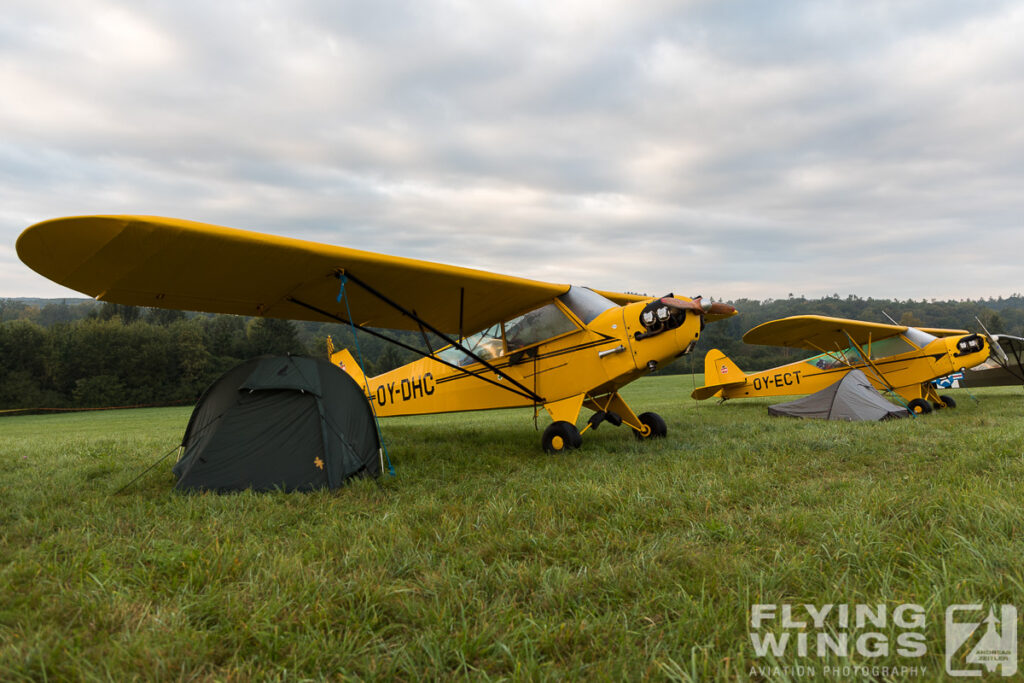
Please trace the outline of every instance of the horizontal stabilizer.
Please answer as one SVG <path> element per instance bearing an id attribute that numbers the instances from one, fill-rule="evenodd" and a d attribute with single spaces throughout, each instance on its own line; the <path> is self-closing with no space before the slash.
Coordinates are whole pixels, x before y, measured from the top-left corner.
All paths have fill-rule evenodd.
<path id="1" fill-rule="evenodd" d="M 746 383 L 745 373 L 730 359 L 718 349 L 712 349 L 705 355 L 705 385 L 694 390 L 691 395 L 695 400 L 704 400 L 720 393 L 723 389 L 742 385 Z"/>

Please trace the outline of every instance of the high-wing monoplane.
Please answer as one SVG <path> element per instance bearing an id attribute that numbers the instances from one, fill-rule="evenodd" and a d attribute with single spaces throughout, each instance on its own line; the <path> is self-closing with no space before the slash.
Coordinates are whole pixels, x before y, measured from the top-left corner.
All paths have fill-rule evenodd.
<path id="1" fill-rule="evenodd" d="M 980 363 L 988 357 L 992 345 L 985 335 L 971 334 L 964 330 L 921 328 L 820 316 L 803 315 L 767 322 L 748 331 L 743 338 L 744 343 L 814 350 L 819 353 L 813 357 L 768 370 L 746 374 L 720 350 L 711 350 L 705 356 L 705 385 L 694 390 L 692 397 L 701 400 L 716 396 L 723 399 L 808 394 L 813 393 L 834 383 L 852 369 L 860 369 L 876 389 L 900 397 L 911 411 L 918 414 L 931 412 L 932 407 L 955 407 L 955 401 L 950 396 L 939 396 L 931 380 Z"/>
<path id="2" fill-rule="evenodd" d="M 175 219 L 139 216 L 91 216 L 54 219 L 28 227 L 17 241 L 18 256 L 41 275 L 103 301 L 130 305 L 302 320 L 342 322 L 420 354 L 422 359 L 378 377 L 366 379 L 347 350 L 333 356 L 361 383 L 379 415 L 404 415 L 515 407 L 544 408 L 554 421 L 543 432 L 542 445 L 549 452 L 579 447 L 582 433 L 605 422 L 628 425 L 641 438 L 666 435 L 665 421 L 654 413 L 635 414 L 618 392 L 623 386 L 692 350 L 706 322 L 734 315 L 734 307 L 693 297 L 651 297 L 587 289 Z M 421 331 L 427 350 L 419 349 L 381 332 L 389 329 Z M 594 412 L 581 431 L 575 426 L 583 407 Z M 428 334 L 443 340 L 443 348 L 431 349 Z"/>

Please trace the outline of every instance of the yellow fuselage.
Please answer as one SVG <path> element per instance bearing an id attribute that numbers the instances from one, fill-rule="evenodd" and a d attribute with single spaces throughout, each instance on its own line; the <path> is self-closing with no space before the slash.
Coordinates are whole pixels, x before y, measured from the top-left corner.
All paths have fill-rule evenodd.
<path id="1" fill-rule="evenodd" d="M 500 372 L 496 373 L 477 362 L 458 370 L 431 358 L 424 358 L 378 376 L 366 379 L 368 394 L 379 416 L 412 415 L 542 405 L 549 408 L 558 402 L 579 397 L 584 400 L 613 393 L 630 382 L 686 352 L 698 338 L 701 330 L 701 317 L 695 313 L 686 313 L 684 322 L 677 328 L 638 339 L 645 331 L 639 320 L 644 301 L 608 309 L 586 325 L 558 303 L 577 326 L 576 330 L 510 353 L 504 349 L 489 362 Z M 483 381 L 477 375 L 507 384 L 511 378 L 544 400 L 538 401 Z"/>
<path id="2" fill-rule="evenodd" d="M 832 385 L 852 369 L 861 369 L 874 387 L 880 391 L 893 391 L 907 401 L 918 399 L 936 400 L 930 381 L 961 369 L 972 367 L 984 361 L 990 352 L 987 342 L 981 337 L 981 350 L 963 353 L 958 347 L 959 341 L 975 335 L 963 335 L 935 339 L 923 347 L 902 353 L 866 360 L 856 351 L 847 350 L 834 354 L 824 354 L 761 372 L 746 374 L 742 384 L 735 383 L 723 387 L 718 395 L 725 399 L 810 394 Z"/>

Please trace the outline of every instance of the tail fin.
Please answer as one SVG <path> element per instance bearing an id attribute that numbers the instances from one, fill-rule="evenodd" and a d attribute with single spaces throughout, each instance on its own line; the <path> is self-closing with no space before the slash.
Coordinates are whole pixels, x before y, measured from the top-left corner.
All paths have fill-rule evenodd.
<path id="1" fill-rule="evenodd" d="M 338 366 L 352 377 L 364 392 L 367 391 L 366 377 L 351 353 L 346 349 L 330 353 L 330 363 Z"/>
<path id="2" fill-rule="evenodd" d="M 742 385 L 746 382 L 745 373 L 730 359 L 724 353 L 717 349 L 712 349 L 705 355 L 705 370 L 704 375 L 705 385 L 694 390 L 691 395 L 695 400 L 703 400 L 719 394 L 723 388 Z"/>

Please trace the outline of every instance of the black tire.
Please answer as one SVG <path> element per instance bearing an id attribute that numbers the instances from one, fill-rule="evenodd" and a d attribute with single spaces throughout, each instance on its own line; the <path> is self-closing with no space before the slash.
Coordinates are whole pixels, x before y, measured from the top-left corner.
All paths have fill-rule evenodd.
<path id="1" fill-rule="evenodd" d="M 582 443 L 582 437 L 574 425 L 565 421 L 556 421 L 546 428 L 542 437 L 542 447 L 545 452 L 550 454 L 563 452 L 579 448 Z"/>
<path id="2" fill-rule="evenodd" d="M 932 412 L 933 409 L 930 403 L 923 399 L 920 398 L 911 400 L 908 404 L 908 410 L 912 413 L 916 415 L 928 414 Z"/>
<path id="3" fill-rule="evenodd" d="M 947 395 L 939 395 L 940 405 L 949 408 L 955 408 L 957 405 L 955 400 L 951 396 Z"/>
<path id="4" fill-rule="evenodd" d="M 664 420 L 658 414 L 651 412 L 647 412 L 637 416 L 642 424 L 649 428 L 649 432 L 645 435 L 639 431 L 634 430 L 635 437 L 639 439 L 660 438 L 664 438 L 667 434 L 667 426 Z"/>

